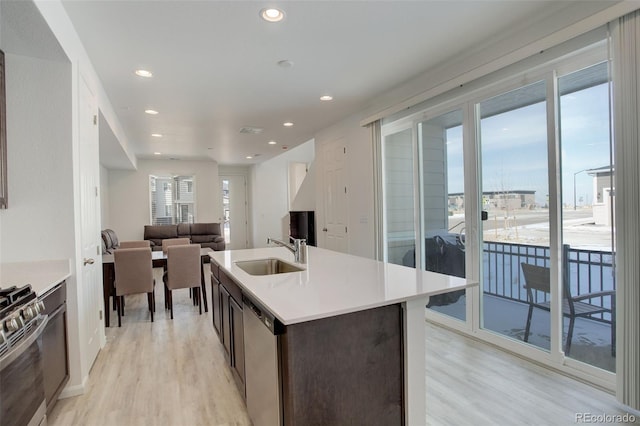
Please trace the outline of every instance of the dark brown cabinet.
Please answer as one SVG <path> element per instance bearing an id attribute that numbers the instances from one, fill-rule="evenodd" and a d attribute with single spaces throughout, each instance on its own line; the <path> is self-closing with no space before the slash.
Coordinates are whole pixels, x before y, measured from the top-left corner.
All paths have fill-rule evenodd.
<path id="1" fill-rule="evenodd" d="M 280 370 L 282 397 L 283 425 L 352 425 L 356 424 L 388 426 L 405 424 L 404 415 L 403 313 L 400 304 L 395 304 L 286 326 L 279 338 Z"/>
<path id="2" fill-rule="evenodd" d="M 216 263 L 212 261 L 211 266 L 212 273 L 211 288 L 213 325 L 225 350 L 225 355 L 228 361 L 235 380 L 240 390 L 244 395 L 244 336 L 243 325 L 242 292 L 236 283 L 218 267 Z"/>
<path id="3" fill-rule="evenodd" d="M 230 326 L 232 334 L 232 370 L 242 384 L 245 380 L 244 357 L 244 340 L 243 317 L 243 307 L 235 301 L 231 296 L 229 299 L 230 315 L 231 321 Z"/>
<path id="4" fill-rule="evenodd" d="M 66 304 L 66 284 L 64 281 L 40 297 L 45 306 L 45 312 L 49 317 L 48 323 L 42 335 L 43 369 L 43 374 L 47 412 L 51 412 L 57 400 L 58 396 L 66 384 L 69 378 L 68 346 Z"/>
<path id="5" fill-rule="evenodd" d="M 274 403 L 280 412 L 279 422 L 272 422 L 283 426 L 306 425 L 405 425 L 404 372 L 404 347 L 403 310 L 400 303 L 284 326 L 273 316 L 273 346 L 265 345 L 265 335 L 272 330 L 264 327 L 265 308 L 256 304 L 259 319 L 257 325 L 265 334 L 253 332 L 257 329 L 252 314 L 253 308 L 248 304 L 249 295 L 245 294 L 245 306 L 241 286 L 212 260 L 212 290 L 213 322 L 222 344 L 233 376 L 241 392 L 245 396 L 250 416 L 254 413 L 263 413 L 265 395 L 278 395 Z M 267 371 L 264 363 L 258 362 L 268 357 L 271 349 L 275 361 L 268 366 L 278 371 Z M 278 382 L 272 387 L 268 381 L 274 374 Z"/>
<path id="6" fill-rule="evenodd" d="M 221 339 L 228 359 L 231 363 L 231 354 L 232 356 L 231 347 L 231 322 L 229 301 L 230 295 L 225 286 L 220 284 L 221 312 L 221 329 L 222 327 Z"/>
<path id="7" fill-rule="evenodd" d="M 220 284 L 218 279 L 212 272 L 211 277 L 211 286 L 212 302 L 211 306 L 214 330 L 220 337 L 221 331 L 221 309 L 220 288 Z"/>

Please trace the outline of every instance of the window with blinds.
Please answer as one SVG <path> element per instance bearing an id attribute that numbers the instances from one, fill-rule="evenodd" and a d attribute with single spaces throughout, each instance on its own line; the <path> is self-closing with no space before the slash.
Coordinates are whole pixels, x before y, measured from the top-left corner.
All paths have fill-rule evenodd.
<path id="1" fill-rule="evenodd" d="M 178 175 L 166 176 L 150 175 L 150 208 L 151 224 L 156 225 L 160 225 L 184 223 L 195 223 L 195 176 Z"/>

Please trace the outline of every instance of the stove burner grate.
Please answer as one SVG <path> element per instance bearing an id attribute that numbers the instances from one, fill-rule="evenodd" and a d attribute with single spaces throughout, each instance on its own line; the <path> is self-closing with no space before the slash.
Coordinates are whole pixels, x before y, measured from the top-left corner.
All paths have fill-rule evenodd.
<path id="1" fill-rule="evenodd" d="M 37 297 L 34 291 L 32 290 L 31 285 L 27 285 L 20 287 L 13 286 L 4 289 L 0 289 L 0 321 L 16 309 L 25 304 L 33 300 Z"/>

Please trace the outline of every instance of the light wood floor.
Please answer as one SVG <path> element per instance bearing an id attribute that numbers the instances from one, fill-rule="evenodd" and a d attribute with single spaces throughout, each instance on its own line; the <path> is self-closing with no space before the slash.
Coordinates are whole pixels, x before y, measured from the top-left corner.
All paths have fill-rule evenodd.
<path id="1" fill-rule="evenodd" d="M 225 364 L 223 351 L 213 330 L 210 313 L 198 315 L 197 307 L 192 306 L 186 289 L 174 293 L 174 321 L 164 309 L 162 286 L 156 287 L 157 307 L 155 322 L 150 323 L 144 295 L 128 297 L 122 327 L 107 328 L 107 344 L 98 356 L 90 375 L 87 392 L 81 396 L 60 400 L 49 417 L 49 425 L 125 426 L 150 425 L 250 425 L 243 401 Z M 428 324 L 426 333 L 427 347 L 427 425 L 575 425 L 575 413 L 618 414 L 625 413 L 611 395 L 447 330 Z M 154 270 L 158 284 L 161 270 Z"/>

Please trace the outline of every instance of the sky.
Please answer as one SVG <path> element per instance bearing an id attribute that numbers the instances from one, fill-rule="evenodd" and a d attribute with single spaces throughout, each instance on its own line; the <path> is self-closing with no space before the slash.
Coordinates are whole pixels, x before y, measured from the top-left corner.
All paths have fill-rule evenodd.
<path id="1" fill-rule="evenodd" d="M 480 124 L 482 179 L 483 191 L 534 190 L 537 204 L 545 205 L 548 192 L 548 166 L 546 112 L 546 102 L 542 102 L 483 119 Z M 593 202 L 593 178 L 583 170 L 610 165 L 608 85 L 603 84 L 560 97 L 561 160 L 563 204 L 573 205 L 574 193 L 573 186 L 575 173 L 577 205 Z M 449 193 L 463 192 L 463 181 L 462 126 L 447 129 L 447 148 Z"/>

